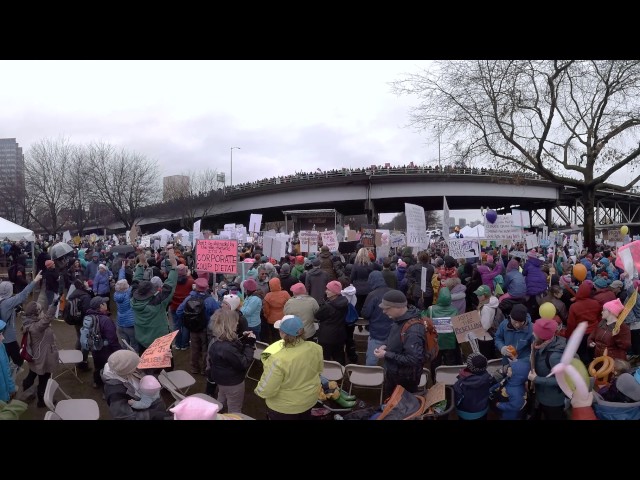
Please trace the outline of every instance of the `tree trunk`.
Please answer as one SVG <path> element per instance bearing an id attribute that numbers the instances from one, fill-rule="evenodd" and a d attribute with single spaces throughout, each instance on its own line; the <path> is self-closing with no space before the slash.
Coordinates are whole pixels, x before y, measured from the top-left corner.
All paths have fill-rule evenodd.
<path id="1" fill-rule="evenodd" d="M 583 231 L 584 241 L 584 246 L 589 252 L 594 253 L 596 252 L 595 229 L 595 189 L 589 188 L 585 188 L 583 191 L 584 219 Z"/>

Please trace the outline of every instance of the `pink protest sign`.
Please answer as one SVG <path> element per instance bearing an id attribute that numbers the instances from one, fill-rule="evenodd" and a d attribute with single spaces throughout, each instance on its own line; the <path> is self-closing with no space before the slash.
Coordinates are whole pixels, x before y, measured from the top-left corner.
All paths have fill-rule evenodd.
<path id="1" fill-rule="evenodd" d="M 200 271 L 216 273 L 233 274 L 237 274 L 237 240 L 199 240 L 197 242 L 196 269 Z"/>

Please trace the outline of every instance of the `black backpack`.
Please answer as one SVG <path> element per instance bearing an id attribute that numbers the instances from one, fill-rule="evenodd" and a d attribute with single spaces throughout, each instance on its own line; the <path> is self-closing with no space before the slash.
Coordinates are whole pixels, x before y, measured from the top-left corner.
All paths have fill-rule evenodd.
<path id="1" fill-rule="evenodd" d="M 79 300 L 80 302 L 80 297 L 76 297 L 71 300 L 67 300 L 63 312 L 63 318 L 66 323 L 72 325 L 78 325 L 82 324 L 83 316 L 80 307 Z"/>
<path id="2" fill-rule="evenodd" d="M 97 315 L 86 315 L 83 319 L 82 326 L 80 330 L 80 339 L 81 349 L 87 351 L 98 351 L 102 349 L 105 344 L 105 340 L 103 339 L 101 329 L 100 331 L 99 319 Z"/>
<path id="3" fill-rule="evenodd" d="M 183 326 L 192 332 L 197 333 L 205 329 L 207 325 L 205 302 L 206 296 L 198 295 L 188 297 L 183 312 Z"/>

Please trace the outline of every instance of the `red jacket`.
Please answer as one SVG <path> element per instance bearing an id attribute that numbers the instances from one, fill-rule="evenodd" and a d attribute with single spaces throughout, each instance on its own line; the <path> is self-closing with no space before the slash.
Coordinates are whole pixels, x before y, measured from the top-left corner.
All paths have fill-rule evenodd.
<path id="1" fill-rule="evenodd" d="M 175 312 L 184 300 L 189 295 L 193 288 L 194 281 L 190 274 L 186 277 L 186 281 L 182 282 L 182 278 L 178 276 L 178 278 L 173 298 L 169 308 L 173 312 Z"/>
<path id="2" fill-rule="evenodd" d="M 595 330 L 601 319 L 602 305 L 596 300 L 590 298 L 593 282 L 586 281 L 581 284 L 575 297 L 575 303 L 570 307 L 567 321 L 566 338 L 569 338 L 571 334 L 580 322 L 584 321 L 588 322 L 586 333 L 588 334 Z"/>
<path id="3" fill-rule="evenodd" d="M 607 354 L 610 358 L 625 360 L 627 359 L 627 351 L 631 345 L 631 338 L 630 327 L 626 324 L 622 322 L 619 333 L 615 336 L 611 336 L 615 324 L 607 325 L 605 320 L 602 320 L 594 331 L 588 336 L 588 345 L 592 342 L 596 342 L 594 357 L 599 357 L 604 355 L 604 350 L 607 349 Z"/>

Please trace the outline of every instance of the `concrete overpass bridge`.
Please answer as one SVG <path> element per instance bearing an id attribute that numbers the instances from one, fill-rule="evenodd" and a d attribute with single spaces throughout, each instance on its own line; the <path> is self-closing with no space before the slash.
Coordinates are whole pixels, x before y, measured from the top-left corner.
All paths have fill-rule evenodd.
<path id="1" fill-rule="evenodd" d="M 224 199 L 212 209 L 205 219 L 207 227 L 220 228 L 226 223 L 248 223 L 250 213 L 262 213 L 264 222 L 284 220 L 283 210 L 333 208 L 345 215 L 366 214 L 371 222 L 376 222 L 379 214 L 404 211 L 404 202 L 417 204 L 428 210 L 442 210 L 442 197 L 446 196 L 450 210 L 474 209 L 484 206 L 500 209 L 500 213 L 509 213 L 512 207 L 531 212 L 532 225 L 548 225 L 560 228 L 574 224 L 581 225 L 584 215 L 579 191 L 545 180 L 538 176 L 484 169 L 419 168 L 386 168 L 337 171 L 279 177 L 234 186 L 225 192 Z M 603 191 L 598 194 L 596 212 L 596 225 L 640 225 L 640 193 L 616 193 Z M 164 226 L 178 228 L 179 217 L 169 216 L 143 218 L 140 224 L 147 231 Z M 122 225 L 109 225 L 109 229 L 120 230 Z"/>

